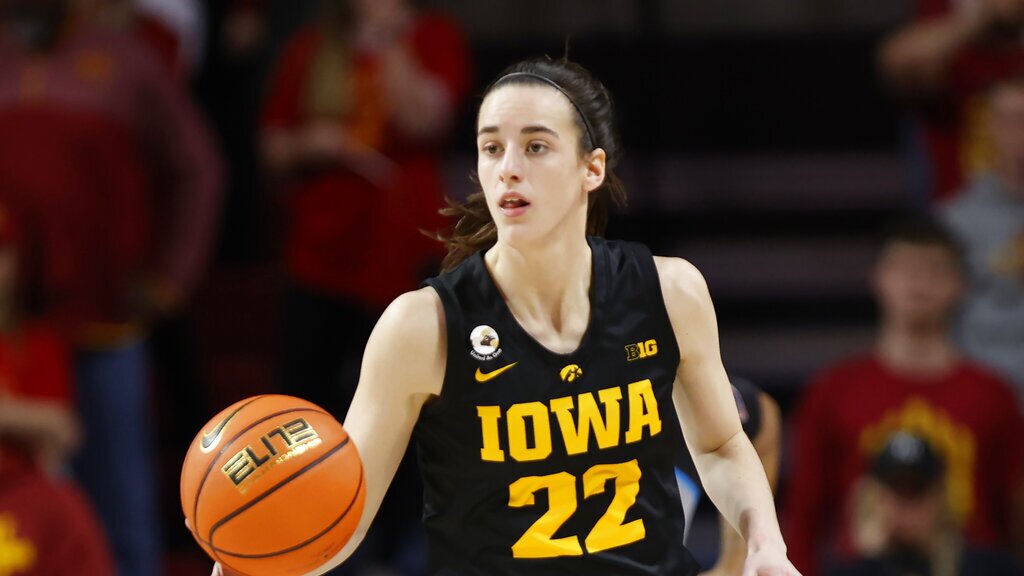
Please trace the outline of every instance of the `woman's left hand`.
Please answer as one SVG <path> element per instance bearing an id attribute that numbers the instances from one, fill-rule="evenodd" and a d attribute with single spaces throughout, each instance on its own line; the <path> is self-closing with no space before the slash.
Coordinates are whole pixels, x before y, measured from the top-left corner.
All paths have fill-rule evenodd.
<path id="1" fill-rule="evenodd" d="M 749 551 L 744 567 L 743 576 L 802 576 L 787 558 L 785 553 L 774 548 L 764 548 L 757 551 Z"/>

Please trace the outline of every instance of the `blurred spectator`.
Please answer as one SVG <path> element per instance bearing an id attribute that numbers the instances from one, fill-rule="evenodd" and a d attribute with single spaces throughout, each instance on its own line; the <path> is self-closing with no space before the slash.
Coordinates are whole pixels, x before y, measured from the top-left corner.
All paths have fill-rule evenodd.
<path id="1" fill-rule="evenodd" d="M 968 542 L 980 546 L 1021 546 L 1019 528 L 1024 517 L 1024 446 L 1020 442 L 1024 428 L 1013 393 L 1003 380 L 962 357 L 951 341 L 949 325 L 964 288 L 964 270 L 958 247 L 946 231 L 931 221 L 913 221 L 893 229 L 884 241 L 873 274 L 873 287 L 882 313 L 876 350 L 825 369 L 806 392 L 795 416 L 793 465 L 786 501 L 787 544 L 795 565 L 806 576 L 817 576 L 821 559 L 849 558 L 852 548 L 848 522 L 843 517 L 842 503 L 848 502 L 855 480 L 863 474 L 871 458 L 894 431 L 904 429 L 924 437 L 933 445 L 947 465 L 946 499 L 958 527 L 963 527 Z"/>
<path id="2" fill-rule="evenodd" d="M 198 68 L 205 52 L 205 8 L 199 0 L 133 0 L 142 29 L 156 42 L 165 47 L 162 52 L 168 55 L 173 69 L 189 78 Z"/>
<path id="3" fill-rule="evenodd" d="M 912 103 L 921 126 L 921 134 L 928 161 L 928 187 L 933 198 L 944 199 L 953 195 L 973 173 L 991 166 L 991 151 L 988 134 L 986 90 L 997 81 L 1024 72 L 1024 0 L 967 0 L 945 7 L 933 0 L 920 3 L 921 19 L 895 32 L 884 43 L 880 52 L 880 63 L 885 81 L 896 94 Z"/>
<path id="4" fill-rule="evenodd" d="M 229 58 L 244 58 L 248 55 L 254 53 L 262 44 L 265 38 L 267 25 L 266 18 L 266 8 L 264 0 L 227 0 L 224 10 L 225 14 L 221 36 L 221 48 Z"/>
<path id="5" fill-rule="evenodd" d="M 991 130 L 994 144 L 994 161 L 991 169 L 975 178 L 959 197 L 944 206 L 942 215 L 965 247 L 971 282 L 959 328 L 960 339 L 968 354 L 1000 371 L 1015 383 L 1024 403 L 1024 76 L 1015 80 L 999 84 L 993 91 L 990 98 L 992 114 Z"/>
<path id="6" fill-rule="evenodd" d="M 159 572 L 159 519 L 154 500 L 155 478 L 146 345 L 147 327 L 157 318 L 176 309 L 196 283 L 202 271 L 217 212 L 221 168 L 204 126 L 181 88 L 133 37 L 96 25 L 73 10 L 78 5 L 70 0 L 4 0 L 0 5 L 0 134 L 0 195 L 14 199 L 32 223 L 39 249 L 31 256 L 38 305 L 59 324 L 74 344 L 78 410 L 85 438 L 76 463 L 76 473 L 94 501 L 111 538 L 122 575 L 148 576 Z"/>
<path id="7" fill-rule="evenodd" d="M 443 204 L 443 184 L 438 155 L 469 84 L 467 50 L 458 26 L 440 15 L 416 12 L 406 0 L 329 0 L 316 20 L 300 29 L 287 44 L 276 67 L 262 121 L 261 151 L 267 171 L 282 184 L 286 218 L 284 254 L 287 280 L 283 305 L 281 380 L 285 392 L 308 399 L 343 419 L 355 389 L 363 349 L 378 315 L 395 296 L 416 286 L 440 262 L 440 245 L 419 232 L 439 229 L 444 223 L 437 211 Z M 403 532 L 422 535 L 417 519 L 422 489 L 409 464 L 401 468 L 376 523 L 358 558 L 343 569 L 356 571 L 362 561 L 396 565 L 411 557 L 403 573 L 422 571 L 422 551 L 401 549 L 417 540 L 403 537 Z"/>
<path id="8" fill-rule="evenodd" d="M 857 553 L 861 559 L 844 568 L 831 572 L 831 576 L 1018 576 L 1022 574 L 1009 557 L 982 550 L 964 546 L 947 500 L 942 463 L 924 439 L 899 431 L 889 439 L 854 493 L 852 528 Z"/>
<path id="9" fill-rule="evenodd" d="M 456 25 L 439 15 L 416 13 L 404 0 L 333 0 L 325 4 L 323 15 L 292 38 L 278 64 L 263 117 L 262 153 L 269 172 L 283 181 L 287 216 L 285 254 L 288 283 L 284 306 L 282 382 L 286 391 L 308 399 L 343 417 L 351 400 L 363 346 L 380 311 L 399 293 L 413 288 L 439 257 L 438 245 L 418 231 L 436 229 L 444 223 L 437 214 L 444 196 L 437 154 L 468 85 L 466 47 Z"/>
<path id="10" fill-rule="evenodd" d="M 231 175 L 224 205 L 221 233 L 216 259 L 218 265 L 235 267 L 239 265 L 265 264 L 272 259 L 270 240 L 273 236 L 273 227 L 266 224 L 274 219 L 258 155 L 259 121 L 269 72 L 271 51 L 267 37 L 269 26 L 267 0 L 204 0 L 208 23 L 207 53 L 196 79 L 196 89 L 221 144 Z"/>
<path id="11" fill-rule="evenodd" d="M 69 455 L 78 442 L 79 436 L 70 400 L 70 364 L 68 351 L 55 332 L 41 323 L 26 321 L 19 304 L 19 243 L 21 235 L 9 207 L 0 205 L 0 574 L 43 575 L 72 573 L 105 576 L 114 571 L 102 530 L 92 510 L 76 487 L 61 477 Z"/>
<path id="12" fill-rule="evenodd" d="M 129 31 L 134 34 L 149 48 L 175 77 L 189 79 L 201 63 L 205 48 L 205 7 L 197 0 L 78 0 L 89 13 L 89 17 L 98 23 Z"/>
<path id="13" fill-rule="evenodd" d="M 961 0 L 917 0 L 913 2 L 914 16 L 917 19 L 922 20 L 944 15 L 954 8 L 954 4 L 959 5 Z M 973 3 L 976 0 L 966 0 Z"/>

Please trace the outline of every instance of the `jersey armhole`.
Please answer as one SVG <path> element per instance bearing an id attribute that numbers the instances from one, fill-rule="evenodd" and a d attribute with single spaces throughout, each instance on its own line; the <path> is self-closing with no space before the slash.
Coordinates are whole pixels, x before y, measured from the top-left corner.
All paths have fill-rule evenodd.
<path id="1" fill-rule="evenodd" d="M 660 277 L 653 255 L 647 247 L 638 243 L 631 243 L 632 250 L 640 268 L 641 276 L 645 285 L 645 291 L 651 303 L 659 303 L 655 308 L 666 335 L 671 339 L 671 350 L 673 350 L 678 362 L 679 348 L 672 323 L 668 313 L 660 282 Z M 664 350 L 664 345 L 659 348 Z"/>
<path id="2" fill-rule="evenodd" d="M 446 337 L 446 348 L 445 367 L 440 391 L 437 396 L 425 402 L 421 410 L 421 414 L 429 416 L 443 412 L 446 406 L 445 399 L 445 392 L 448 382 L 448 376 L 453 358 L 453 349 L 451 335 L 460 333 L 459 321 L 454 313 L 458 308 L 454 296 L 447 285 L 433 277 L 425 281 L 423 285 L 431 288 L 436 292 L 442 303 L 442 309 L 445 319 Z"/>

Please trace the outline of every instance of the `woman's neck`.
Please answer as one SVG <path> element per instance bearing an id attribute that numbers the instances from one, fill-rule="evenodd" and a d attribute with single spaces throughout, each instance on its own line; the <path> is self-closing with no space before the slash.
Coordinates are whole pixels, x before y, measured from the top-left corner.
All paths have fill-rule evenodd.
<path id="1" fill-rule="evenodd" d="M 563 239 L 540 243 L 527 247 L 513 246 L 499 242 L 485 254 L 485 262 L 513 314 L 526 331 L 550 348 L 575 348 L 586 329 L 590 313 L 590 300 L 589 295 L 592 278 L 592 254 L 584 236 L 564 235 Z"/>

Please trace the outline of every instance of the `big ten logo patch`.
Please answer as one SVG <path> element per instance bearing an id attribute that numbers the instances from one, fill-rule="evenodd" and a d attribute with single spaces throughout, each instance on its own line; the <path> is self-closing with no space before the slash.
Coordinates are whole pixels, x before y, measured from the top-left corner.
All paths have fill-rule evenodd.
<path id="1" fill-rule="evenodd" d="M 17 522 L 11 514 L 0 514 L 0 576 L 5 576 L 30 572 L 35 564 L 37 556 L 36 550 L 31 541 L 19 538 L 17 528 Z"/>
<path id="2" fill-rule="evenodd" d="M 627 354 L 626 361 L 632 361 L 639 360 L 654 356 L 658 354 L 658 348 L 656 340 L 650 339 L 640 343 L 625 345 L 626 356 Z"/>
<path id="3" fill-rule="evenodd" d="M 222 469 L 227 478 L 244 494 L 256 480 L 277 465 L 302 454 L 321 444 L 322 440 L 312 426 L 304 418 L 298 418 L 271 430 L 262 436 L 257 443 L 258 450 L 249 444 L 232 457 Z"/>

